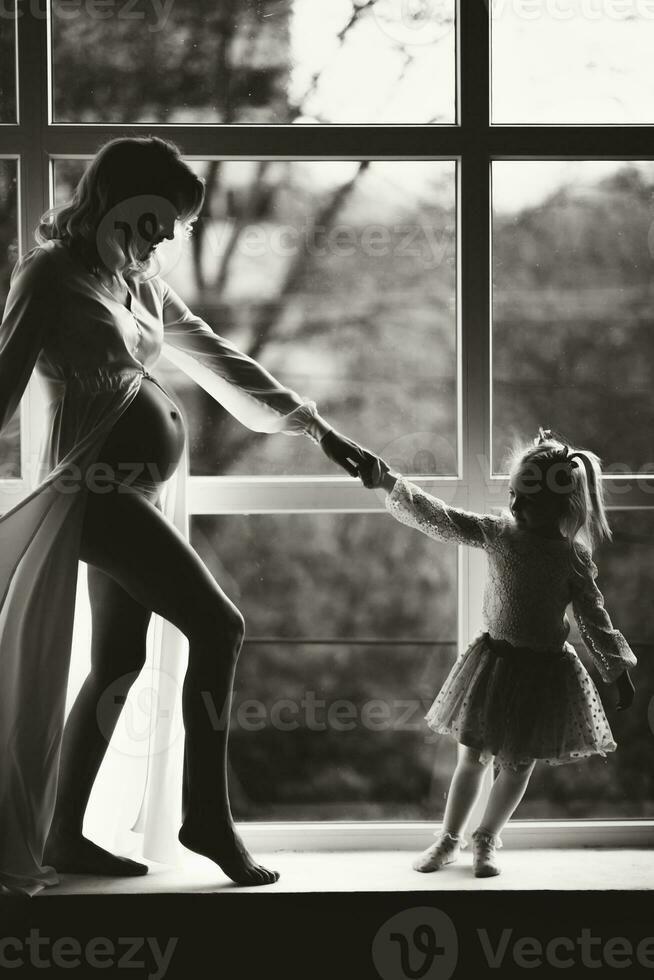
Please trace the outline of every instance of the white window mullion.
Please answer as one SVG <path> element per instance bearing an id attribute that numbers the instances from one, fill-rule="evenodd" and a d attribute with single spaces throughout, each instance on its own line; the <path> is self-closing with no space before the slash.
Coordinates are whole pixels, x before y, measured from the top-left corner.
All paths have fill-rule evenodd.
<path id="1" fill-rule="evenodd" d="M 35 245 L 34 231 L 42 214 L 50 205 L 49 171 L 46 148 L 46 131 L 48 122 L 49 94 L 48 67 L 48 19 L 23 10 L 17 19 L 19 124 L 17 128 L 20 149 L 19 188 L 19 236 L 20 254 L 24 253 Z M 33 372 L 21 404 L 21 470 L 24 483 L 29 491 L 36 485 L 38 457 L 43 433 L 44 411 L 43 392 L 38 378 Z"/>
<path id="2" fill-rule="evenodd" d="M 351 478 L 330 477 L 292 478 L 277 477 L 263 478 L 194 476 L 189 479 L 189 511 L 194 514 L 223 514 L 305 512 L 384 512 L 385 492 L 366 490 L 359 481 Z M 428 492 L 445 499 L 452 504 L 464 508 L 468 506 L 468 489 L 455 478 L 415 479 L 417 483 Z"/>

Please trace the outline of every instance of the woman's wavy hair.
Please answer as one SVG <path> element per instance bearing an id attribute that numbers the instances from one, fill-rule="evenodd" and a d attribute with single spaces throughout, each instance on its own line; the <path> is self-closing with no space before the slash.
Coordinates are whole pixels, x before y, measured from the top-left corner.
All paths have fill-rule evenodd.
<path id="1" fill-rule="evenodd" d="M 114 278 L 116 271 L 108 266 L 98 248 L 98 229 L 104 217 L 117 205 L 139 195 L 160 196 L 171 202 L 172 207 L 181 207 L 177 217 L 186 222 L 199 214 L 204 202 L 205 185 L 182 158 L 180 148 L 172 141 L 151 135 L 140 137 L 119 137 L 109 140 L 102 145 L 80 179 L 70 200 L 44 212 L 35 231 L 35 239 L 39 245 L 51 239 L 62 239 L 90 271 L 96 274 L 103 270 Z M 112 240 L 111 248 L 118 258 L 118 265 L 124 273 L 141 278 L 148 274 L 154 254 L 144 259 L 138 255 L 138 242 L 128 230 L 122 242 Z"/>
<path id="2" fill-rule="evenodd" d="M 538 490 L 544 489 L 557 495 L 560 500 L 559 528 L 569 542 L 574 565 L 580 570 L 579 554 L 575 544 L 581 540 L 591 552 L 602 540 L 612 540 L 612 533 L 607 519 L 602 482 L 601 460 L 593 451 L 572 446 L 561 436 L 541 427 L 536 438 L 530 444 L 517 440 L 511 448 L 508 459 L 510 477 L 515 478 L 528 474 L 535 482 Z"/>

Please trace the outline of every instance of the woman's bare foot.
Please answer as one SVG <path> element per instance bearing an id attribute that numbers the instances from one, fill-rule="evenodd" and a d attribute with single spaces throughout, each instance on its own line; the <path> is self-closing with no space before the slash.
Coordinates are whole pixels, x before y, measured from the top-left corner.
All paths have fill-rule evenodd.
<path id="1" fill-rule="evenodd" d="M 206 831 L 195 831 L 189 826 L 183 825 L 179 832 L 178 837 L 183 846 L 212 860 L 221 868 L 226 875 L 239 885 L 256 886 L 275 883 L 279 878 L 279 872 L 269 870 L 256 863 L 232 824 L 212 830 L 210 840 L 206 835 Z"/>
<path id="2" fill-rule="evenodd" d="M 148 865 L 114 855 L 81 835 L 52 831 L 46 842 L 42 862 L 53 866 L 58 872 L 77 874 L 96 874 L 102 876 L 137 876 L 147 874 L 149 870 Z"/>

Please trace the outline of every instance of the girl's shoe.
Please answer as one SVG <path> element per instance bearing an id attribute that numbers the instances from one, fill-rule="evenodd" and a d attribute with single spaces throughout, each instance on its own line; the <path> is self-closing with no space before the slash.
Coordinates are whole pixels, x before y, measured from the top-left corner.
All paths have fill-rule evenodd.
<path id="1" fill-rule="evenodd" d="M 414 870 L 422 872 L 434 872 L 458 859 L 460 849 L 467 847 L 465 840 L 459 835 L 454 835 L 447 832 L 436 833 L 437 841 L 414 860 L 413 865 Z"/>
<path id="2" fill-rule="evenodd" d="M 473 872 L 476 877 L 488 877 L 501 874 L 501 870 L 496 861 L 496 850 L 503 846 L 499 835 L 494 835 L 479 827 L 472 835 L 473 855 Z"/>

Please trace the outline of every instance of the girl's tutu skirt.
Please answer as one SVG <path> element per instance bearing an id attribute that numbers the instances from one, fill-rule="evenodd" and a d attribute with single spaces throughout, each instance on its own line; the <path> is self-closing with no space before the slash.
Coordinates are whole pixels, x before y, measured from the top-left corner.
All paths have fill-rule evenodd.
<path id="1" fill-rule="evenodd" d="M 551 765 L 558 765 L 596 754 L 604 756 L 617 748 L 596 687 L 571 644 L 566 642 L 560 652 L 543 652 L 496 641 L 486 632 L 479 634 L 454 665 L 425 718 L 432 730 L 453 736 L 461 743 L 479 751 L 483 762 L 489 761 L 493 756 L 500 767 L 513 768 L 539 759 Z"/>

